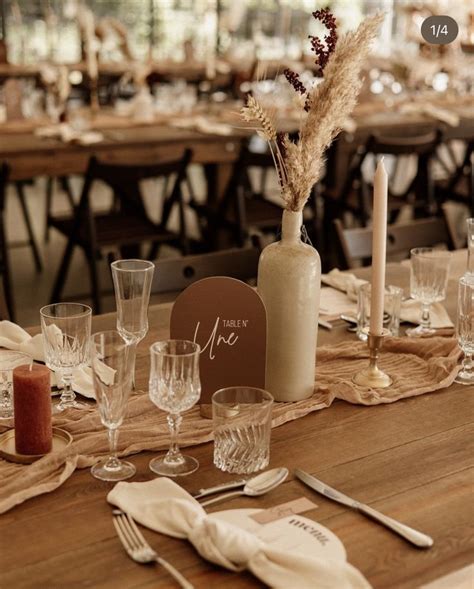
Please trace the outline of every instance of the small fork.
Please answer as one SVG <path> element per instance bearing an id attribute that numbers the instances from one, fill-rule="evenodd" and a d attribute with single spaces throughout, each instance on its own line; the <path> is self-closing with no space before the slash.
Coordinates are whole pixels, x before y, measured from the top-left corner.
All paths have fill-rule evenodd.
<path id="1" fill-rule="evenodd" d="M 128 555 L 136 562 L 143 564 L 152 562 L 156 562 L 165 568 L 168 572 L 179 584 L 184 589 L 194 589 L 193 585 L 185 579 L 186 578 L 167 561 L 156 553 L 145 540 L 132 517 L 116 508 L 113 512 L 113 522 L 118 535 Z"/>

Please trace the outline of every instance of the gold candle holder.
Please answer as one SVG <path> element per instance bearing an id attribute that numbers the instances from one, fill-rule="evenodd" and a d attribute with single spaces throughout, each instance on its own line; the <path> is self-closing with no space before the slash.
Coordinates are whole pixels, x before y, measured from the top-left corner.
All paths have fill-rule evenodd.
<path id="1" fill-rule="evenodd" d="M 375 388 L 388 388 L 393 382 L 391 377 L 380 369 L 377 364 L 380 350 L 383 344 L 383 340 L 390 332 L 384 328 L 381 335 L 374 335 L 370 333 L 368 327 L 364 331 L 366 332 L 368 337 L 367 342 L 369 349 L 369 366 L 360 371 L 353 376 L 352 381 L 357 385 Z"/>

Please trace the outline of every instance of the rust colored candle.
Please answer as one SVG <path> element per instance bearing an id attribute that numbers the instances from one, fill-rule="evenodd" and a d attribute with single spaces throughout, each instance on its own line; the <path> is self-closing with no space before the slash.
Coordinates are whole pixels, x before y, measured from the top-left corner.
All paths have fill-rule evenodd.
<path id="1" fill-rule="evenodd" d="M 15 439 L 16 451 L 21 454 L 30 455 L 44 454 L 50 451 L 52 447 L 52 431 L 50 370 L 45 366 L 37 364 L 17 366 L 13 371 L 14 424 L 15 430 Z"/>

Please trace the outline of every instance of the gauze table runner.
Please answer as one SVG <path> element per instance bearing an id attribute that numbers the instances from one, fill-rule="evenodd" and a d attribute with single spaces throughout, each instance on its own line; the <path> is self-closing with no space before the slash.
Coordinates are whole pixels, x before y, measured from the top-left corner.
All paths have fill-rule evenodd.
<path id="1" fill-rule="evenodd" d="M 393 385 L 386 389 L 370 389 L 354 385 L 351 380 L 353 374 L 368 364 L 368 352 L 366 343 L 350 341 L 318 348 L 315 391 L 309 399 L 292 403 L 275 403 L 272 415 L 272 428 L 329 406 L 337 398 L 356 404 L 371 405 L 394 402 L 400 399 L 435 391 L 449 386 L 457 375 L 460 352 L 454 337 L 437 337 L 425 339 L 388 338 L 382 352 L 380 366 L 393 377 Z M 32 465 L 17 465 L 0 458 L 0 514 L 30 498 L 56 489 L 78 468 L 86 468 L 108 455 L 108 443 L 105 429 L 100 420 L 97 409 L 92 404 L 90 410 L 69 410 L 66 414 L 53 416 L 53 425 L 68 430 L 74 439 L 72 444 L 62 452 L 47 455 Z M 119 445 L 119 456 L 127 456 L 147 450 L 155 452 L 166 450 L 169 444 L 169 432 L 165 413 L 157 410 L 144 392 L 130 397 L 127 416 L 120 430 Z M 201 417 L 196 407 L 185 414 L 180 434 L 180 445 L 184 447 L 200 444 L 212 440 L 212 421 Z M 0 433 L 13 426 L 13 420 L 6 420 L 0 427 Z"/>

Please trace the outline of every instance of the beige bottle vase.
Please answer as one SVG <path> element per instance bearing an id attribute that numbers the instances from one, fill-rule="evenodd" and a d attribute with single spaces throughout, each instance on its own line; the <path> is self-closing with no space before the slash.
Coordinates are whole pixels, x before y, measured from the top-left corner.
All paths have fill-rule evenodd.
<path id="1" fill-rule="evenodd" d="M 265 304 L 267 315 L 266 389 L 272 394 L 277 401 L 297 401 L 310 397 L 314 391 L 321 271 L 320 255 L 313 247 L 301 241 L 302 212 L 295 212 L 284 210 L 283 215 L 281 241 L 271 244 L 264 249 L 260 257 L 258 272 L 258 291 Z"/>

